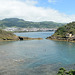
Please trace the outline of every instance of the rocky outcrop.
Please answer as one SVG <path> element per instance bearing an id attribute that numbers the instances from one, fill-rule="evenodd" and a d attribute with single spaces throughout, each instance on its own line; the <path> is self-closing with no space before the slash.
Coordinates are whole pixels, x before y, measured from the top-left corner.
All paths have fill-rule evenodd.
<path id="1" fill-rule="evenodd" d="M 57 40 L 66 41 L 75 42 L 75 22 L 71 22 L 73 23 L 70 23 L 57 29 L 55 33 L 51 36 L 50 36 L 45 39 Z"/>
<path id="2" fill-rule="evenodd" d="M 42 38 L 35 38 L 23 37 L 19 36 L 19 38 L 18 36 L 19 40 L 42 40 Z"/>
<path id="3" fill-rule="evenodd" d="M 18 36 L 17 36 L 14 34 L 10 32 L 5 31 L 0 29 L 0 41 L 4 41 L 11 40 L 18 40 Z"/>
<path id="4" fill-rule="evenodd" d="M 17 36 L 14 34 L 10 32 L 5 31 L 0 29 L 0 41 L 11 41 L 24 40 L 42 40 L 42 38 L 33 38 L 25 37 Z"/>
<path id="5" fill-rule="evenodd" d="M 75 38 L 73 37 L 63 37 L 65 38 L 58 37 L 50 36 L 45 39 L 55 40 L 62 41 L 74 42 L 75 42 Z"/>
<path id="6" fill-rule="evenodd" d="M 26 37 L 16 36 L 13 38 L 7 38 L 3 39 L 5 38 L 0 39 L 0 41 L 16 41 L 21 40 L 19 41 L 26 40 L 42 40 L 44 38 L 32 38 Z"/>

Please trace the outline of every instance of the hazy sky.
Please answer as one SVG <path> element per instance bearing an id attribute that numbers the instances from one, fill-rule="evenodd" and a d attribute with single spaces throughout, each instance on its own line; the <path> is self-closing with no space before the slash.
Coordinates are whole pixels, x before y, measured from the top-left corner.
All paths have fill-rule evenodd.
<path id="1" fill-rule="evenodd" d="M 75 21 L 75 0 L 0 0 L 0 19 L 9 18 L 19 18 L 23 19 L 27 21 L 37 21 L 35 22 L 42 21 L 49 21 L 62 22 L 62 23 Z"/>

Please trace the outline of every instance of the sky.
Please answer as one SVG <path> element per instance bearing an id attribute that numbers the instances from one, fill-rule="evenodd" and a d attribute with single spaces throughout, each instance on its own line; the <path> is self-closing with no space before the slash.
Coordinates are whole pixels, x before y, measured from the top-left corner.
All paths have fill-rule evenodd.
<path id="1" fill-rule="evenodd" d="M 74 21 L 75 21 L 75 0 L 0 0 L 0 20 L 6 18 L 18 18 L 23 19 L 27 21 L 39 22 L 44 21 L 52 21 L 62 23 L 68 23 Z"/>

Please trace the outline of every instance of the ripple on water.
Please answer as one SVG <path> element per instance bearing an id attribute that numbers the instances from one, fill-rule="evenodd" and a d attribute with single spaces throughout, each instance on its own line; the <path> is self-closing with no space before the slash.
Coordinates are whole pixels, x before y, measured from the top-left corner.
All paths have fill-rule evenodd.
<path id="1" fill-rule="evenodd" d="M 0 75 L 56 75 L 56 73 L 60 67 L 64 67 L 68 69 L 68 68 L 71 69 L 75 69 L 75 43 L 65 42 L 60 41 L 56 41 L 44 39 L 42 40 L 37 40 L 21 41 L 16 41 L 4 42 L 0 42 Z M 15 34 L 20 35 L 30 37 L 30 36 L 33 37 L 39 37 L 40 35 L 40 38 L 44 38 L 49 36 L 53 34 L 53 32 L 31 32 L 27 33 L 17 33 Z"/>

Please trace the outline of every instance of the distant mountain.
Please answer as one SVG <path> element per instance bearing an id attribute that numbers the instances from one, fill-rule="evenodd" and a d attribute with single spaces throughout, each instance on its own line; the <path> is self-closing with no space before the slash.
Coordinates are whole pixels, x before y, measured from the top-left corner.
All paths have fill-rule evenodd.
<path id="1" fill-rule="evenodd" d="M 23 19 L 13 18 L 6 18 L 2 20 L 0 20 L 0 27 L 6 27 L 4 26 L 9 27 L 13 27 L 14 26 L 19 27 L 32 28 L 57 28 L 64 25 L 63 23 L 58 23 L 50 21 L 37 22 L 25 21 Z"/>

